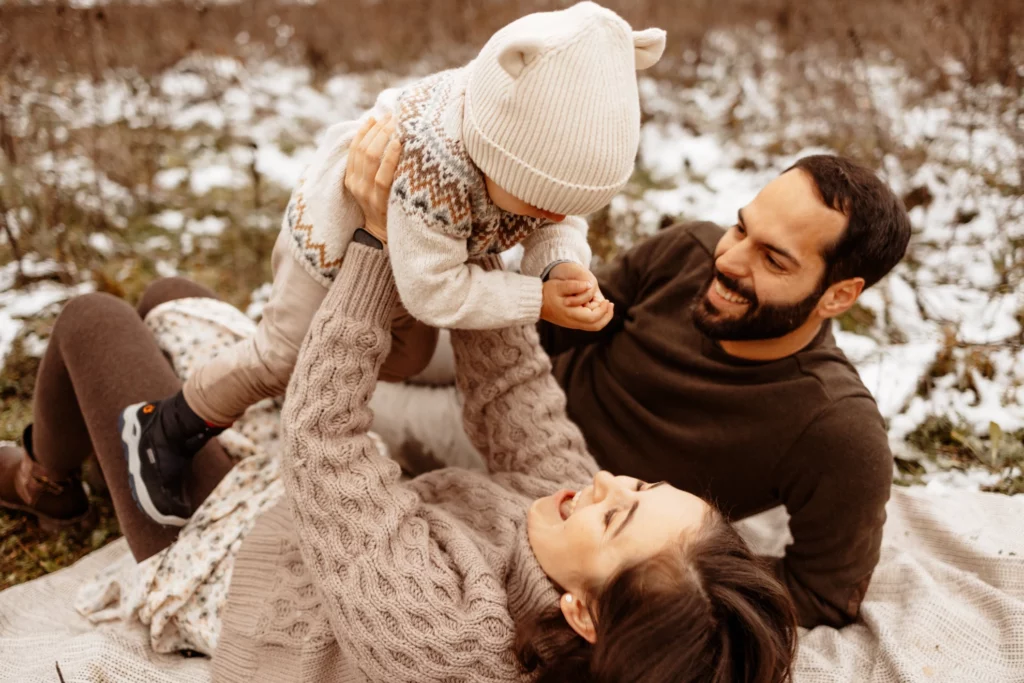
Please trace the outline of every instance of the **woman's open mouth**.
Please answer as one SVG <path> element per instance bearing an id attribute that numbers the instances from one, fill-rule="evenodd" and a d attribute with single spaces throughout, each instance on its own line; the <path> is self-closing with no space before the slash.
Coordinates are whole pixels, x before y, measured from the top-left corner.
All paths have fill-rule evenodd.
<path id="1" fill-rule="evenodd" d="M 558 493 L 557 506 L 562 520 L 565 521 L 573 514 L 581 492 L 563 491 Z"/>

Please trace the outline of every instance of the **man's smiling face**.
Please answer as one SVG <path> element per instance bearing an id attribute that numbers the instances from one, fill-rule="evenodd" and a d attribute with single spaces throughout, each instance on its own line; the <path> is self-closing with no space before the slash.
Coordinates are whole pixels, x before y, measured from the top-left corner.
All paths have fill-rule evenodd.
<path id="1" fill-rule="evenodd" d="M 748 341 L 774 339 L 785 336 L 808 322 L 828 287 L 825 281 L 825 253 L 842 235 L 847 223 L 846 215 L 823 204 L 810 175 L 795 168 L 783 174 L 767 185 L 750 204 L 739 211 L 737 223 L 727 231 L 716 247 L 714 273 L 698 295 L 693 312 L 695 325 L 706 335 L 719 341 Z"/>

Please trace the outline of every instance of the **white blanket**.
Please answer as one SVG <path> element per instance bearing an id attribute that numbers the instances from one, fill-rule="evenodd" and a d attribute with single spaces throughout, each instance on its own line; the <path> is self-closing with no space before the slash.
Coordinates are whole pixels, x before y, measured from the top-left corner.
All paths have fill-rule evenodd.
<path id="1" fill-rule="evenodd" d="M 862 609 L 863 621 L 840 631 L 822 627 L 802 634 L 795 683 L 845 682 L 1006 683 L 1024 680 L 1024 498 L 962 491 L 950 492 L 895 488 L 889 506 L 882 557 Z M 0 683 L 56 683 L 58 661 L 66 682 L 164 683 L 208 680 L 208 660 L 151 654 L 145 630 L 135 623 L 92 627 L 70 607 L 77 585 L 91 577 L 97 568 L 129 551 L 123 539 L 83 559 L 73 567 L 0 593 Z M 779 510 L 740 523 L 745 535 L 764 552 L 780 552 L 787 539 L 785 514 Z"/>

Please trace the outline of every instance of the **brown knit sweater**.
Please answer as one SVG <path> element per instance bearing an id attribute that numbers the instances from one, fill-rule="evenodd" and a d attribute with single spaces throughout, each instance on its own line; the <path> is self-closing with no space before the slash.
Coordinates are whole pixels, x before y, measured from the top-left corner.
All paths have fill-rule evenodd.
<path id="1" fill-rule="evenodd" d="M 591 334 L 540 324 L 544 346 L 554 358 L 555 374 L 568 394 L 568 414 L 581 428 L 597 461 L 608 470 L 649 480 L 666 479 L 675 486 L 711 498 L 734 520 L 783 504 L 791 515 L 790 530 L 794 540 L 775 568 L 796 602 L 802 626 L 843 625 L 855 618 L 879 554 L 893 467 L 885 426 L 873 398 L 834 340 L 828 324 L 804 350 L 773 362 L 751 362 L 732 357 L 696 329 L 690 312 L 696 296 L 712 273 L 713 253 L 723 229 L 708 222 L 669 227 L 639 245 L 596 274 L 604 294 L 615 303 L 618 318 L 600 333 Z"/>
<path id="2" fill-rule="evenodd" d="M 596 470 L 578 429 L 566 418 L 564 400 L 533 326 L 453 333 L 467 432 L 489 464 L 489 475 L 454 469 L 435 471 L 403 483 L 398 465 L 380 454 L 367 434 L 372 416 L 367 404 L 389 345 L 390 312 L 397 296 L 386 254 L 354 243 L 304 342 L 288 391 L 284 411 L 286 500 L 260 519 L 238 554 L 214 665 L 215 681 L 377 681 L 389 683 L 441 681 L 522 681 L 512 647 L 515 621 L 558 603 L 558 594 L 537 563 L 526 539 L 525 514 L 531 502 L 560 488 L 586 485 Z M 495 256 L 485 266 L 498 267 Z"/>

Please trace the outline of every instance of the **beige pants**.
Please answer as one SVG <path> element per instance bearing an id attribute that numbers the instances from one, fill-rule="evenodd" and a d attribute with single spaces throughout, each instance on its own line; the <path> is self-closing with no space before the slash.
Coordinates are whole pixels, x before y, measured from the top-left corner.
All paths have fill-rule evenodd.
<path id="1" fill-rule="evenodd" d="M 299 348 L 315 314 L 328 291 L 309 275 L 292 254 L 286 232 L 282 231 L 275 244 L 272 256 L 273 281 L 271 294 L 254 336 L 235 345 L 196 370 L 185 383 L 184 394 L 189 406 L 201 417 L 212 424 L 230 425 L 251 405 L 263 399 L 283 395 L 296 362 Z M 378 376 L 382 381 L 399 382 L 414 376 L 426 367 L 434 353 L 438 331 L 414 319 L 400 304 L 393 314 L 391 350 Z"/>

